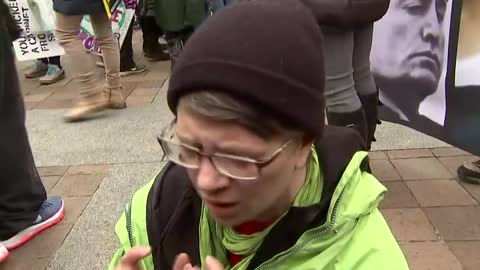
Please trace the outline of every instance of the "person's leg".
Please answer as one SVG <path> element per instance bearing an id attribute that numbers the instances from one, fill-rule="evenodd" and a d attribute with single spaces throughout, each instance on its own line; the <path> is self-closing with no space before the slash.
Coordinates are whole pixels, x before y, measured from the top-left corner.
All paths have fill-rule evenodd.
<path id="1" fill-rule="evenodd" d="M 137 65 L 133 58 L 133 48 L 132 44 L 133 34 L 133 28 L 134 24 L 133 20 L 132 20 L 125 36 L 122 46 L 120 50 L 120 76 L 126 76 L 137 73 L 144 72 L 146 69 L 145 65 Z"/>
<path id="2" fill-rule="evenodd" d="M 48 65 L 49 61 L 49 59 L 47 58 L 41 58 L 37 60 L 41 62 L 44 64 Z"/>
<path id="3" fill-rule="evenodd" d="M 86 119 L 90 117 L 92 113 L 102 110 L 107 106 L 100 86 L 95 76 L 95 60 L 87 53 L 80 40 L 76 39 L 80 29 L 80 24 L 83 17 L 78 15 L 73 16 L 56 13 L 56 36 L 59 43 L 64 48 L 66 53 L 64 58 L 66 62 L 68 70 L 73 74 L 75 80 L 78 84 L 80 92 L 80 99 L 74 107 L 65 114 L 65 121 L 77 121 Z M 117 62 L 119 62 L 119 56 L 117 52 Z"/>
<path id="4" fill-rule="evenodd" d="M 353 74 L 353 67 L 352 65 L 354 41 L 353 32 L 329 27 L 323 27 L 325 39 L 324 46 L 325 69 L 326 77 L 325 95 L 326 99 L 328 123 L 331 125 L 352 127 L 359 131 L 362 137 L 366 139 L 366 122 L 364 113 L 359 98 L 355 89 Z"/>
<path id="5" fill-rule="evenodd" d="M 0 107 L 0 125 L 3 129 L 0 133 L 0 171 L 0 241 L 8 239 L 34 222 L 37 217 L 39 208 L 46 199 L 46 193 L 35 166 L 25 127 L 25 111 L 15 67 L 15 63 L 11 54 L 10 46 L 6 45 L 2 37 L 0 48 L 1 52 Z"/>
<path id="6" fill-rule="evenodd" d="M 359 95 L 363 95 L 376 94 L 378 91 L 371 71 L 370 64 L 370 56 L 372 44 L 373 30 L 373 24 L 368 24 L 368 25 L 355 29 L 354 34 L 353 62 L 355 89 Z"/>
<path id="7" fill-rule="evenodd" d="M 48 58 L 48 62 L 50 65 L 54 65 L 60 68 L 61 69 L 63 69 L 62 64 L 61 66 L 60 56 L 53 56 L 55 57 L 50 57 Z"/>
<path id="8" fill-rule="evenodd" d="M 39 80 L 40 83 L 46 85 L 55 83 L 65 78 L 65 73 L 61 64 L 60 60 L 60 56 L 54 56 L 56 57 L 51 57 L 47 59 L 48 66 L 48 70 L 46 74 L 42 77 Z"/>
<path id="9" fill-rule="evenodd" d="M 158 39 L 163 35 L 163 30 L 157 25 L 154 16 L 141 16 L 140 19 L 140 24 L 142 29 L 143 37 L 143 49 L 145 57 L 155 61 L 165 61 L 170 59 L 169 54 L 164 51 L 166 49 L 159 43 Z"/>
<path id="10" fill-rule="evenodd" d="M 377 107 L 379 102 L 378 95 L 378 91 L 370 67 L 370 55 L 372 43 L 373 29 L 373 23 L 354 30 L 354 37 L 353 62 L 354 73 L 355 89 L 359 97 L 366 116 L 368 132 L 367 141 L 367 146 L 370 150 L 372 140 L 375 141 L 374 135 L 378 121 L 378 111 Z"/>
<path id="11" fill-rule="evenodd" d="M 133 59 L 133 44 L 132 46 L 133 38 L 133 19 L 127 31 L 123 42 L 120 51 L 120 70 L 126 70 L 131 68 L 135 66 L 135 63 Z"/>
<path id="12" fill-rule="evenodd" d="M 5 248 L 11 250 L 21 245 L 42 231 L 58 223 L 63 217 L 63 200 L 58 197 L 47 199 L 45 189 L 37 171 L 29 142 L 25 122 L 25 111 L 11 46 L 11 40 L 0 22 L 0 81 L 0 124 L 1 128 L 0 137 L 0 244 L 0 256 L 5 257 Z"/>
<path id="13" fill-rule="evenodd" d="M 101 49 L 106 72 L 105 79 L 105 86 L 104 91 L 108 101 L 108 107 L 114 109 L 122 109 L 126 107 L 126 103 L 121 91 L 122 87 L 120 81 L 120 53 L 117 42 L 114 37 L 112 32 L 111 23 L 106 14 L 100 13 L 102 14 L 90 15 L 90 16 L 96 39 Z"/>

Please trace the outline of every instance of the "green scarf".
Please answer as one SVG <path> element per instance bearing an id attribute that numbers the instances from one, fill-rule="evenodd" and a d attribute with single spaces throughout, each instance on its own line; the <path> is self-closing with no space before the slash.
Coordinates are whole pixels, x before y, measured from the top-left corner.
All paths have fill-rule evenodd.
<path id="1" fill-rule="evenodd" d="M 236 232 L 233 228 L 223 226 L 214 220 L 206 206 L 202 204 L 202 209 L 199 228 L 200 243 L 199 244 L 202 269 L 205 269 L 206 256 L 212 256 L 219 260 L 225 266 L 225 270 L 245 270 L 265 237 L 276 223 L 273 224 L 264 230 L 251 235 L 243 235 Z M 293 202 L 293 206 L 300 207 L 305 207 L 320 202 L 323 188 L 323 176 L 320 171 L 317 154 L 313 145 L 311 151 L 312 157 L 307 172 L 304 185 Z M 244 257 L 238 264 L 233 267 L 230 266 L 227 256 L 227 251 Z"/>

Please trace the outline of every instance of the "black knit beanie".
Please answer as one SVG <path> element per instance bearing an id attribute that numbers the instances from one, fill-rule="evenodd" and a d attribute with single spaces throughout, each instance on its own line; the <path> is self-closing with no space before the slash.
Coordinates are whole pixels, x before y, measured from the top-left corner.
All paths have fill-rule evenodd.
<path id="1" fill-rule="evenodd" d="M 172 72 L 167 97 L 169 107 L 174 115 L 180 98 L 189 93 L 206 90 L 217 91 L 234 96 L 290 125 L 298 128 L 315 137 L 321 136 L 324 125 L 324 109 L 325 105 L 324 92 L 325 79 L 323 49 L 323 38 L 319 27 L 310 11 L 297 0 L 256 0 L 236 3 L 224 8 L 204 22 L 193 34 L 188 41 Z"/>

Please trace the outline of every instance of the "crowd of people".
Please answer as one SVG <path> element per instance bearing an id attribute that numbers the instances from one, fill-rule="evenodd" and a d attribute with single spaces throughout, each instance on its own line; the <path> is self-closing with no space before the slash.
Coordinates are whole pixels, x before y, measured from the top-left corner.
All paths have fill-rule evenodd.
<path id="1" fill-rule="evenodd" d="M 110 270 L 189 269 L 199 267 L 210 270 L 271 268 L 292 269 L 408 269 L 407 261 L 377 206 L 387 189 L 371 174 L 368 158 L 378 119 L 379 92 L 370 65 L 374 23 L 384 16 L 388 8 L 401 8 L 400 0 L 362 0 L 360 5 L 338 6 L 339 0 L 323 6 L 312 0 L 189 1 L 145 0 L 139 8 L 139 20 L 143 35 L 143 51 L 146 58 L 158 61 L 172 61 L 172 70 L 167 95 L 167 103 L 175 117 L 161 132 L 157 140 L 169 161 L 160 173 L 135 193 L 127 209 L 118 222 L 117 233 L 120 245 L 109 265 Z M 145 66 L 134 62 L 132 46 L 133 22 L 130 26 L 122 47 L 115 42 L 104 2 L 93 0 L 53 0 L 57 16 L 56 37 L 66 52 L 61 65 L 59 58 L 38 59 L 25 76 L 39 79 L 42 84 L 54 83 L 64 77 L 64 69 L 72 73 L 79 86 L 79 100 L 65 115 L 65 120 L 71 122 L 89 119 L 94 114 L 105 109 L 122 109 L 126 107 L 120 77 L 145 71 Z M 0 152 L 0 187 L 0 262 L 8 258 L 8 252 L 20 246 L 42 231 L 60 222 L 64 214 L 64 201 L 59 197 L 47 197 L 36 168 L 25 127 L 25 113 L 10 43 L 22 33 L 10 20 L 7 6 L 0 1 Z M 77 37 L 83 15 L 89 15 L 102 55 L 100 63 L 86 52 Z M 461 180 L 480 184 L 480 163 L 462 166 Z M 424 5 L 427 12 L 433 7 L 437 21 L 446 0 L 437 0 Z M 97 81 L 94 71 L 97 64 L 105 67 L 105 83 Z M 438 43 L 442 42 L 433 33 L 425 33 L 426 41 Z M 75 65 L 69 64 L 76 59 L 84 59 Z M 158 42 L 163 36 L 165 44 Z"/>

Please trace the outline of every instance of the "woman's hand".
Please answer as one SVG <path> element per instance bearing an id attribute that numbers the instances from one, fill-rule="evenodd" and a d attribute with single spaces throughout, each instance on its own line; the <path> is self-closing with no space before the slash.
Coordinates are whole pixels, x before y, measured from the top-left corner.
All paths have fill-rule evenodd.
<path id="1" fill-rule="evenodd" d="M 201 269 L 197 266 L 193 266 L 188 255 L 184 253 L 183 253 L 178 256 L 177 257 L 175 261 L 173 270 L 199 270 Z M 224 270 L 224 266 L 216 259 L 212 257 L 208 256 L 206 259 L 206 269 L 209 270 Z"/>
<path id="2" fill-rule="evenodd" d="M 121 258 L 121 259 L 119 264 L 115 270 L 142 270 L 139 264 L 142 259 L 148 256 L 151 252 L 151 251 L 150 247 L 135 247 L 131 249 Z"/>

